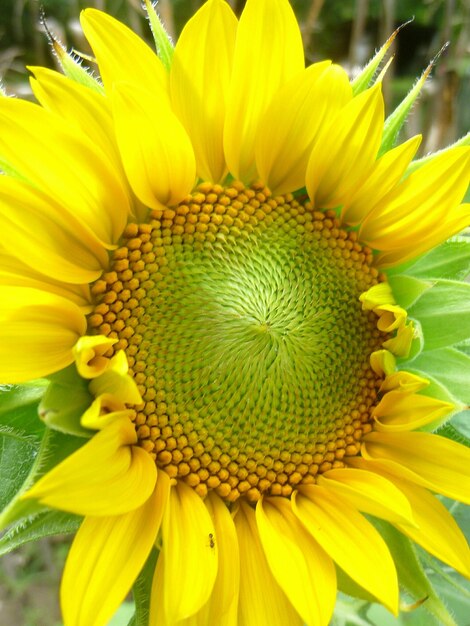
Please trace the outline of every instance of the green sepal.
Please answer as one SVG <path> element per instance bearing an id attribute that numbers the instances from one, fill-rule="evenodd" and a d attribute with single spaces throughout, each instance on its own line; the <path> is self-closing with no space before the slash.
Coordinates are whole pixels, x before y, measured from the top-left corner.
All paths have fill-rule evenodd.
<path id="1" fill-rule="evenodd" d="M 393 148 L 397 140 L 398 134 L 403 126 L 414 103 L 418 97 L 425 82 L 433 66 L 432 62 L 426 69 L 407 95 L 385 121 L 384 126 L 381 145 L 378 154 L 378 158 Z"/>
<path id="2" fill-rule="evenodd" d="M 424 279 L 436 278 L 452 280 L 464 280 L 470 272 L 470 240 L 463 237 L 458 237 L 441 244 L 420 257 L 406 270 L 407 275 Z"/>
<path id="3" fill-rule="evenodd" d="M 434 617 L 441 626 L 458 626 L 438 595 L 425 572 L 412 542 L 391 525 L 383 520 L 371 519 L 372 523 L 376 526 L 386 542 L 396 566 L 400 584 L 417 602 L 426 598 L 422 605 L 424 609 Z"/>
<path id="4" fill-rule="evenodd" d="M 470 356 L 452 347 L 449 347 L 425 352 L 416 357 L 410 365 L 415 370 L 422 373 L 427 376 L 431 376 L 445 386 L 453 396 L 463 403 L 470 404 Z"/>
<path id="5" fill-rule="evenodd" d="M 413 327 L 414 333 L 410 348 L 409 354 L 405 357 L 397 357 L 397 364 L 399 369 L 407 369 L 409 362 L 416 358 L 420 354 L 421 354 L 425 346 L 424 342 L 424 338 L 423 334 L 419 320 L 411 319 L 413 323 Z"/>
<path id="6" fill-rule="evenodd" d="M 0 556 L 8 553 L 27 543 L 41 539 L 45 537 L 61 534 L 70 534 L 76 532 L 81 522 L 81 518 L 75 515 L 70 514 L 58 511 L 52 511 L 48 510 L 26 519 L 10 527 L 0 539 Z"/>
<path id="7" fill-rule="evenodd" d="M 470 284 L 458 281 L 444 280 L 437 280 L 433 286 L 425 292 L 410 308 L 408 312 L 411 317 L 419 320 L 425 341 L 425 347 L 426 351 L 446 347 L 460 342 L 470 337 Z"/>
<path id="8" fill-rule="evenodd" d="M 90 437 L 92 432 L 80 425 L 80 419 L 87 408 L 91 405 L 93 398 L 88 390 L 88 382 L 78 375 L 75 365 L 72 365 L 50 377 L 50 384 L 39 406 L 39 414 L 47 426 L 60 432 L 81 437 Z"/>
<path id="9" fill-rule="evenodd" d="M 104 88 L 93 75 L 91 71 L 83 65 L 77 54 L 67 52 L 59 43 L 55 42 L 54 49 L 61 68 L 66 76 L 72 80 L 101 94 L 104 94 Z"/>
<path id="10" fill-rule="evenodd" d="M 154 546 L 144 566 L 133 587 L 133 594 L 135 606 L 135 612 L 127 626 L 148 626 L 148 622 L 150 613 L 150 608 L 151 590 L 153 578 L 159 553 Z"/>
<path id="11" fill-rule="evenodd" d="M 399 275 L 393 275 L 388 277 L 388 281 L 392 289 L 393 294 L 396 301 L 399 305 L 406 309 L 408 309 L 425 291 L 431 287 L 433 283 L 410 276 L 401 274 Z"/>
<path id="12" fill-rule="evenodd" d="M 48 28 L 46 20 L 43 14 L 42 22 L 49 42 L 61 68 L 66 76 L 72 80 L 101 93 L 105 93 L 103 87 L 93 75 L 89 69 L 83 66 L 78 55 L 72 53 L 68 53 L 65 48 Z"/>
<path id="13" fill-rule="evenodd" d="M 358 95 L 369 87 L 379 66 L 393 42 L 400 30 L 413 20 L 409 20 L 394 31 L 392 34 L 361 71 L 351 82 L 354 96 Z"/>
<path id="14" fill-rule="evenodd" d="M 465 411 L 454 417 L 452 421 L 445 424 L 439 430 L 437 434 L 448 438 L 469 448 L 470 448 L 470 435 L 465 434 L 465 430 L 469 431 L 468 422 L 468 413 Z M 463 416 L 462 420 L 459 420 L 460 416 Z"/>
<path id="15" fill-rule="evenodd" d="M 412 173 L 418 169 L 422 166 L 432 161 L 436 157 L 456 147 L 463 147 L 470 146 L 470 132 L 465 135 L 449 146 L 433 153 L 427 155 L 419 159 L 412 161 L 408 167 L 406 171 L 407 176 Z"/>
<path id="16" fill-rule="evenodd" d="M 170 36 L 166 31 L 153 3 L 149 0 L 144 0 L 146 10 L 148 17 L 158 56 L 167 70 L 169 71 L 171 67 L 174 49 Z"/>
<path id="17" fill-rule="evenodd" d="M 83 438 L 69 436 L 46 428 L 40 444 L 34 441 L 34 452 L 29 460 L 28 472 L 25 471 L 17 477 L 18 471 L 18 458 L 14 459 L 7 467 L 12 473 L 14 469 L 14 485 L 16 491 L 0 515 L 0 529 L 20 520 L 37 514 L 46 510 L 46 508 L 34 500 L 22 500 L 21 496 L 43 475 L 73 453 L 86 442 Z M 4 475 L 3 469 L 1 475 L 3 481 Z"/>
<path id="18" fill-rule="evenodd" d="M 444 416 L 419 428 L 418 430 L 428 432 L 434 432 L 442 427 L 448 422 L 458 413 L 465 409 L 466 405 L 453 395 L 447 387 L 428 373 L 421 370 L 415 369 L 414 362 L 404 369 L 412 373 L 427 379 L 429 383 L 424 389 L 420 390 L 420 395 L 427 396 L 454 405 L 454 409 Z M 423 355 L 429 354 L 424 351 Z"/>

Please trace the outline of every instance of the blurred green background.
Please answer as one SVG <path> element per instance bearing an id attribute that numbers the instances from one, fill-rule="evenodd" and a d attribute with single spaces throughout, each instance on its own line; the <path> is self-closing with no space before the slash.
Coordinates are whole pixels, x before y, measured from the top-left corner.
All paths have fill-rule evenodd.
<path id="1" fill-rule="evenodd" d="M 396 27 L 414 17 L 414 21 L 401 31 L 394 46 L 395 59 L 385 78 L 384 89 L 388 111 L 405 95 L 419 75 L 447 41 L 451 45 L 439 59 L 408 121 L 404 138 L 422 132 L 424 136 L 421 153 L 432 151 L 451 143 L 470 129 L 470 0 L 293 0 L 293 5 L 300 24 L 308 63 L 325 58 L 340 62 L 353 76 Z M 125 22 L 150 42 L 151 38 L 140 0 L 0 0 L 0 78 L 7 94 L 31 98 L 26 64 L 56 66 L 40 18 L 42 6 L 46 15 L 48 27 L 67 48 L 92 54 L 82 36 L 78 18 L 81 9 L 91 6 L 104 10 Z M 0 626 L 61 626 L 58 596 L 60 574 L 70 538 L 55 538 L 30 545 L 2 559 L 0 566 Z M 433 623 L 422 607 L 394 619 L 378 606 L 354 606 L 340 601 L 335 620 L 336 626 L 397 625 L 429 626 Z M 461 579 L 448 570 L 446 582 L 439 573 L 438 587 L 455 613 L 458 626 L 470 626 L 470 590 Z M 172 37 L 176 39 L 184 23 L 202 5 L 202 0 L 159 0 L 158 9 Z M 126 603 L 110 626 L 126 626 L 132 611 L 131 604 Z M 458 514 L 463 528 L 470 528 L 469 509 L 458 505 Z M 238 15 L 243 8 L 244 0 L 227 0 Z"/>

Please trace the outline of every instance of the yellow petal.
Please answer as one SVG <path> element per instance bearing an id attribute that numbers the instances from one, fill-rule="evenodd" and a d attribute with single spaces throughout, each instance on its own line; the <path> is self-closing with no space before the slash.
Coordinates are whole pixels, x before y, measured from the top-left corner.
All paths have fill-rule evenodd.
<path id="1" fill-rule="evenodd" d="M 268 498 L 263 501 L 259 501 L 256 508 L 256 520 L 261 541 L 266 558 L 273 575 L 307 626 L 327 625 L 330 621 L 336 598 L 336 574 L 334 565 L 331 559 L 306 531 L 292 511 L 290 502 L 283 498 Z"/>
<path id="2" fill-rule="evenodd" d="M 146 90 L 127 84 L 121 84 L 115 87 L 113 100 L 117 138 L 126 172 L 135 193 L 140 200 L 149 207 L 156 209 L 177 204 L 189 193 L 195 182 L 196 169 L 194 153 L 186 132 L 165 99 L 153 96 Z"/>
<path id="3" fill-rule="evenodd" d="M 328 471 L 318 478 L 318 485 L 323 486 L 331 492 L 335 493 L 353 507 L 361 511 L 387 520 L 393 523 L 415 525 L 411 508 L 406 498 L 394 484 L 385 478 L 373 472 L 358 469 L 346 468 L 339 468 Z"/>
<path id="4" fill-rule="evenodd" d="M 154 609 L 163 612 L 168 623 L 173 624 L 198 612 L 208 600 L 213 589 L 218 567 L 218 542 L 213 522 L 204 501 L 192 488 L 181 482 L 177 482 L 170 492 L 169 504 L 164 515 L 162 529 L 164 561 L 164 569 L 162 578 L 157 570 L 153 585 L 163 585 L 163 606 Z M 210 546 L 212 533 L 214 546 Z"/>
<path id="5" fill-rule="evenodd" d="M 60 116 L 79 131 L 93 138 L 94 144 L 99 147 L 108 157 L 113 159 L 116 167 L 120 168 L 120 161 L 116 144 L 109 100 L 98 92 L 70 79 L 58 72 L 42 67 L 33 67 L 29 70 L 35 75 L 30 81 L 33 92 L 36 98 L 44 108 Z"/>
<path id="6" fill-rule="evenodd" d="M 266 558 L 260 539 L 255 517 L 255 511 L 248 505 L 242 502 L 235 516 L 235 524 L 237 532 L 240 550 L 240 585 L 239 624 L 246 626 L 258 626 L 262 625 L 277 626 L 303 626 L 303 620 L 294 609 L 283 591 L 274 578 Z"/>
<path id="7" fill-rule="evenodd" d="M 108 261 L 108 257 L 104 247 L 83 228 L 81 224 L 46 195 L 18 180 L 1 175 L 0 182 L 0 226 L 4 248 L 13 255 L 25 260 L 28 265 L 55 280 L 78 284 L 91 282 L 99 278 Z"/>
<path id="8" fill-rule="evenodd" d="M 398 611 L 398 585 L 395 567 L 389 551 L 383 539 L 371 524 L 354 508 L 345 500 L 326 488 L 315 485 L 304 487 L 292 498 L 294 512 L 314 538 L 351 578 L 370 593 L 396 615 Z"/>
<path id="9" fill-rule="evenodd" d="M 405 480 L 401 480 L 395 477 L 389 477 L 406 497 L 411 505 L 414 518 L 416 522 L 416 528 L 408 525 L 396 524 L 398 529 L 429 552 L 470 579 L 470 551 L 465 537 L 452 516 L 443 504 L 435 497 L 426 490 Z"/>
<path id="10" fill-rule="evenodd" d="M 12 166 L 20 172 L 25 179 L 44 192 L 68 214 L 74 217 L 108 247 L 115 243 L 121 235 L 130 210 L 128 195 L 119 176 L 103 153 L 94 146 L 92 139 L 68 126 L 66 121 L 33 103 L 13 98 L 2 98 L 0 102 L 0 121 L 2 128 L 0 139 L 0 151 Z"/>
<path id="11" fill-rule="evenodd" d="M 198 175 L 201 179 L 216 182 L 221 180 L 226 172 L 225 158 L 223 150 L 223 131 L 229 84 L 233 59 L 237 21 L 228 4 L 221 0 L 208 0 L 185 26 L 178 40 L 173 57 L 170 75 L 171 100 L 174 110 L 190 137 L 195 151 Z"/>
<path id="12" fill-rule="evenodd" d="M 312 150 L 306 173 L 306 187 L 314 206 L 320 208 L 333 208 L 346 202 L 352 193 L 369 176 L 375 161 L 382 135 L 384 116 L 384 107 L 380 84 L 377 85 L 355 97 L 344 107 L 339 112 L 329 125 L 325 125 Z"/>
<path id="13" fill-rule="evenodd" d="M 447 438 L 433 434 L 424 432 L 389 433 L 373 432 L 365 436 L 362 454 L 367 459 L 392 462 L 392 466 L 387 463 L 388 471 L 394 475 L 405 478 L 441 494 L 466 503 L 470 503 L 470 477 L 466 469 L 470 464 L 470 449 Z"/>
<path id="14" fill-rule="evenodd" d="M 9 253 L 5 250 L 0 249 L 0 285 L 9 286 L 28 287 L 60 296 L 74 303 L 86 314 L 92 312 L 91 295 L 90 290 L 88 285 L 79 285 L 67 284 L 49 277 L 30 267 L 24 263 L 13 254 Z"/>
<path id="15" fill-rule="evenodd" d="M 56 294 L 26 287 L 2 286 L 0 290 L 0 380 L 5 383 L 17 383 L 49 375 L 73 363 L 73 347 L 79 338 L 86 331 L 86 318 L 76 304 Z"/>
<path id="16" fill-rule="evenodd" d="M 373 411 L 373 415 L 377 423 L 375 430 L 389 432 L 410 431 L 435 422 L 455 410 L 455 405 L 440 400 L 431 396 L 406 393 L 400 390 L 392 390 L 385 394 Z"/>
<path id="17" fill-rule="evenodd" d="M 126 26 L 106 13 L 93 9 L 85 9 L 81 14 L 80 19 L 83 31 L 93 50 L 106 91 L 111 95 L 113 83 L 123 81 L 132 83 L 137 86 L 145 86 L 146 90 L 157 94 L 166 93 L 168 80 L 166 72 L 160 60 L 154 52 L 145 42 Z"/>
<path id="18" fill-rule="evenodd" d="M 356 192 L 347 200 L 342 212 L 342 221 L 349 225 L 357 225 L 365 219 L 371 210 L 378 202 L 382 198 L 399 183 L 421 142 L 421 136 L 418 135 L 389 151 L 376 161 L 370 174 Z"/>
<path id="19" fill-rule="evenodd" d="M 209 547 L 218 551 L 218 569 L 216 579 L 211 597 L 198 613 L 189 618 L 178 623 L 178 626 L 206 626 L 210 625 L 225 626 L 238 626 L 239 562 L 238 542 L 232 517 L 226 505 L 214 492 L 210 492 L 205 501 L 214 523 L 214 532 L 208 543 Z"/>
<path id="20" fill-rule="evenodd" d="M 447 151 L 421 167 L 382 200 L 371 212 L 360 228 L 359 233 L 360 240 L 373 248 L 383 251 L 395 251 L 406 246 L 415 248 L 415 242 L 425 239 L 429 231 L 437 227 L 449 211 L 459 205 L 467 189 L 469 178 L 470 149 L 459 147 Z M 443 231 L 443 239 L 448 235 Z"/>
<path id="21" fill-rule="evenodd" d="M 425 236 L 411 246 L 409 242 L 405 242 L 401 248 L 388 252 L 379 253 L 374 260 L 376 266 L 382 268 L 392 267 L 413 258 L 427 251 L 446 240 L 450 237 L 457 234 L 466 228 L 470 222 L 470 203 L 466 203 L 452 208 L 433 226 L 428 229 Z"/>
<path id="22" fill-rule="evenodd" d="M 141 448 L 134 445 L 137 441 L 135 427 L 127 417 L 112 422 L 100 431 L 82 447 L 51 470 L 36 483 L 29 491 L 24 494 L 23 498 L 33 498 L 50 507 L 82 515 L 104 516 L 117 515 L 131 511 L 142 505 L 150 496 L 154 488 L 156 479 L 156 466 L 150 455 Z"/>
<path id="23" fill-rule="evenodd" d="M 314 64 L 295 76 L 282 87 L 271 102 L 261 120 L 256 139 L 255 149 L 257 170 L 260 178 L 276 195 L 294 191 L 305 185 L 305 174 L 312 146 L 319 129 L 352 97 L 352 91 L 346 72 L 337 65 L 330 65 L 329 61 Z"/>
<path id="24" fill-rule="evenodd" d="M 224 146 L 227 165 L 233 176 L 247 182 L 256 177 L 254 145 L 256 134 L 260 121 L 277 92 L 290 78 L 304 69 L 304 55 L 300 33 L 295 16 L 287 0 L 248 0 L 240 20 L 237 32 L 233 67 L 224 132 Z"/>
<path id="25" fill-rule="evenodd" d="M 389 305 L 379 305 L 374 311 L 379 317 L 377 324 L 378 329 L 384 332 L 390 333 L 391 332 L 399 327 L 403 326 L 407 317 L 407 311 L 398 305 Z"/>
<path id="26" fill-rule="evenodd" d="M 120 516 L 108 517 L 86 517 L 73 541 L 65 567 L 61 587 L 61 603 L 65 626 L 105 626 L 126 596 L 143 566 L 156 539 L 166 502 L 169 488 L 169 479 L 162 471 L 163 479 L 159 476 L 156 487 L 148 500 L 136 509 Z"/>

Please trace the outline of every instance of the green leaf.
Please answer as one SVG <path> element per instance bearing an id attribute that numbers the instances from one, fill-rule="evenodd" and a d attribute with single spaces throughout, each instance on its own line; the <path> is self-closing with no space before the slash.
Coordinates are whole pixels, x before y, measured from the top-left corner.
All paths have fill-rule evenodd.
<path id="1" fill-rule="evenodd" d="M 19 520 L 44 511 L 45 507 L 39 504 L 34 500 L 21 500 L 20 496 L 40 477 L 67 457 L 84 444 L 86 440 L 46 429 L 39 447 L 35 447 L 35 453 L 30 460 L 28 471 L 24 471 L 15 482 L 15 492 L 11 489 L 8 493 L 7 503 L 3 511 L 0 515 L 0 529 Z M 8 471 L 11 477 L 17 469 L 18 458 L 14 458 L 7 457 L 8 465 L 1 473 Z"/>
<path id="2" fill-rule="evenodd" d="M 149 557 L 134 585 L 133 589 L 133 593 L 135 604 L 135 613 L 127 626 L 148 626 L 148 622 L 150 613 L 150 603 L 152 582 L 158 557 L 158 551 L 154 547 Z"/>
<path id="3" fill-rule="evenodd" d="M 412 305 L 424 292 L 432 286 L 432 283 L 420 280 L 411 276 L 400 274 L 402 275 L 393 275 L 388 277 L 388 281 L 392 289 L 393 294 L 397 303 L 401 306 L 406 309 Z"/>
<path id="4" fill-rule="evenodd" d="M 39 380 L 31 383 L 20 385 L 0 385 L 0 425 L 11 427 L 20 431 L 40 438 L 44 430 L 44 423 L 39 419 L 38 412 L 38 408 L 40 401 L 44 394 L 48 384 L 47 380 Z"/>
<path id="5" fill-rule="evenodd" d="M 426 598 L 422 606 L 436 619 L 441 626 L 457 626 L 426 574 L 412 542 L 387 522 L 374 519 L 373 522 L 385 540 L 390 550 L 396 566 L 400 583 L 417 602 Z"/>
<path id="6" fill-rule="evenodd" d="M 457 349 L 448 347 L 437 350 L 423 352 L 410 364 L 413 369 L 425 374 L 429 374 L 445 386 L 455 398 L 470 405 L 470 357 Z"/>
<path id="7" fill-rule="evenodd" d="M 33 466 L 38 454 L 39 444 L 38 440 L 15 429 L 3 426 L 0 426 L 0 510 L 4 509 L 13 498 L 27 478 Z"/>
<path id="8" fill-rule="evenodd" d="M 42 513 L 14 525 L 0 538 L 0 556 L 12 551 L 26 543 L 38 540 L 44 537 L 61 534 L 70 534 L 76 532 L 81 522 L 81 518 L 77 516 L 57 511 L 47 511 Z"/>
<path id="9" fill-rule="evenodd" d="M 145 6 L 158 55 L 166 69 L 170 71 L 174 50 L 174 48 L 170 37 L 166 31 L 162 22 L 155 8 L 156 4 L 152 4 L 151 0 L 144 0 Z"/>
<path id="10" fill-rule="evenodd" d="M 470 284 L 457 281 L 440 280 L 435 283 L 433 287 L 427 290 L 408 311 L 410 316 L 419 320 L 424 338 L 426 351 L 447 347 L 465 340 L 470 336 Z"/>
<path id="11" fill-rule="evenodd" d="M 429 252 L 422 256 L 407 270 L 407 274 L 415 277 L 424 279 L 435 278 L 455 280 L 462 280 L 466 278 L 470 272 L 470 239 L 460 238 L 457 240 L 452 240 L 444 243 L 434 248 Z"/>

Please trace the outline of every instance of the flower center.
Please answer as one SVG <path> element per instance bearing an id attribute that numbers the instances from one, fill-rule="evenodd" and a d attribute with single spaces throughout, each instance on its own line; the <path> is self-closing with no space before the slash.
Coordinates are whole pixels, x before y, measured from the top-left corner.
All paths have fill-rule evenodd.
<path id="1" fill-rule="evenodd" d="M 377 330 L 375 314 L 361 310 L 359 295 L 378 282 L 378 271 L 371 267 L 372 251 L 357 244 L 355 234 L 341 229 L 332 212 L 313 212 L 309 204 L 288 195 L 274 198 L 261 186 L 246 188 L 236 182 L 229 187 L 204 184 L 176 208 L 153 212 L 149 224 L 130 224 L 123 235 L 122 246 L 113 254 L 112 269 L 92 286 L 97 304 L 88 321 L 92 331 L 118 339 L 111 352 L 124 349 L 145 403 L 136 408 L 135 422 L 139 443 L 171 477 L 183 479 L 203 497 L 212 488 L 225 500 L 234 501 L 242 495 L 255 502 L 263 494 L 289 496 L 297 484 L 314 482 L 317 474 L 342 465 L 344 457 L 358 454 L 362 435 L 371 430 L 371 411 L 376 402 L 379 381 L 369 366 L 370 353 L 380 348 L 386 336 Z"/>

